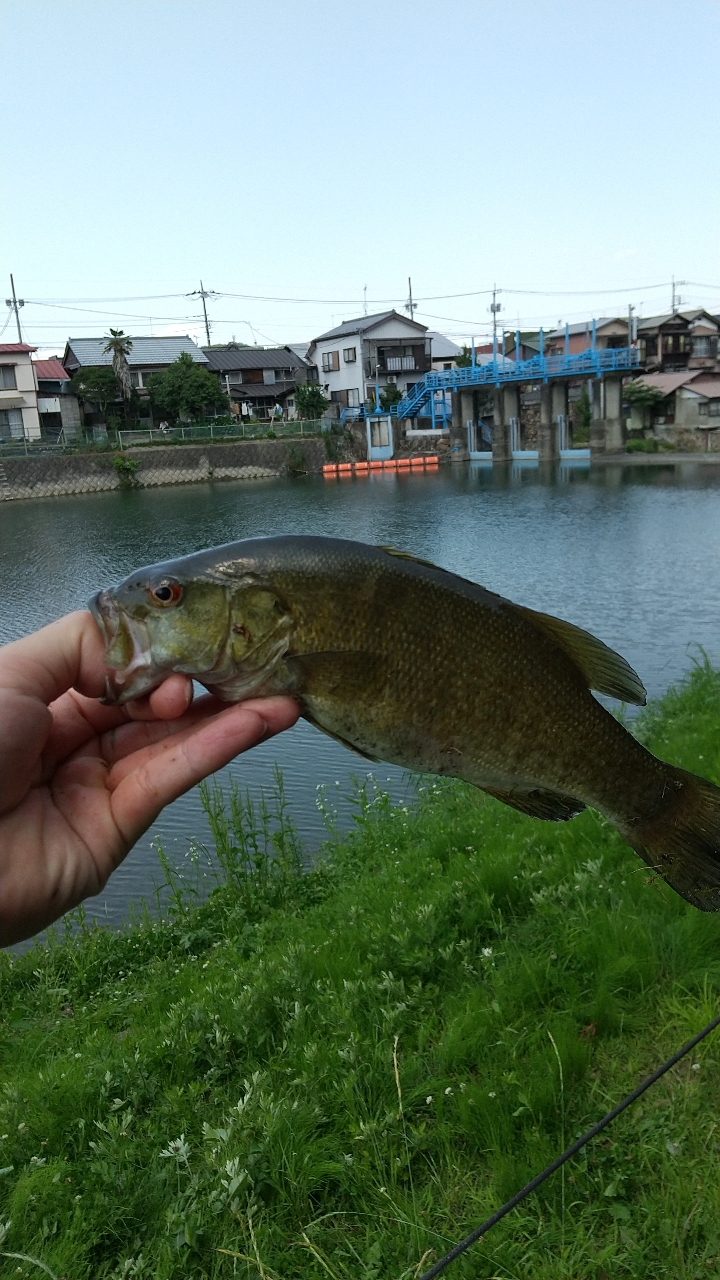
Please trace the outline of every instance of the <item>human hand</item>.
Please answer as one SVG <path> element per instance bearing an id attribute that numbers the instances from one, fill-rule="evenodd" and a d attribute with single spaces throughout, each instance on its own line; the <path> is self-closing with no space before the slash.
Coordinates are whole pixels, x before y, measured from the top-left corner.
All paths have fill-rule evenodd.
<path id="1" fill-rule="evenodd" d="M 98 894 L 136 841 L 166 805 L 246 749 L 296 723 L 300 707 L 288 697 L 256 699 L 230 706 L 208 695 L 192 702 L 192 683 L 187 676 L 173 675 L 148 696 L 116 708 L 98 702 L 104 690 L 103 642 L 90 612 L 78 611 L 0 650 L 0 947 L 30 937 L 86 898 Z"/>

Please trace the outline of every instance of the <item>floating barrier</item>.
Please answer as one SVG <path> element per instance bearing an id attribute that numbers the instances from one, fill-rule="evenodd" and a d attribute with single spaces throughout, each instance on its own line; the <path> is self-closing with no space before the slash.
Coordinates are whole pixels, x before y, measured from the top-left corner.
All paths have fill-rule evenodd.
<path id="1" fill-rule="evenodd" d="M 325 478 L 347 478 L 353 475 L 365 475 L 372 471 L 390 471 L 403 472 L 421 470 L 436 469 L 439 465 L 439 455 L 421 455 L 419 456 L 353 462 L 329 463 L 323 465 L 322 471 Z"/>

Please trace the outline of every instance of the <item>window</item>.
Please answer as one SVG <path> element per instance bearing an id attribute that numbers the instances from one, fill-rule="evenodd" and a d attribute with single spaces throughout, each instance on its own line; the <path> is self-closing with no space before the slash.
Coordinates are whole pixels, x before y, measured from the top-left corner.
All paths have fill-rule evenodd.
<path id="1" fill-rule="evenodd" d="M 451 370 L 452 366 L 453 365 L 449 362 L 445 362 L 444 364 L 443 362 L 443 371 L 447 371 Z"/>
<path id="2" fill-rule="evenodd" d="M 698 406 L 698 416 L 708 416 L 709 410 L 709 401 L 700 402 Z"/>
<path id="3" fill-rule="evenodd" d="M 697 358 L 706 357 L 715 357 L 717 354 L 717 338 L 709 336 L 701 336 L 692 338 L 692 356 Z"/>
<path id="4" fill-rule="evenodd" d="M 138 371 L 130 371 L 129 377 L 131 386 L 136 389 L 141 386 L 140 375 Z"/>
<path id="5" fill-rule="evenodd" d="M 371 447 L 378 448 L 385 448 L 389 446 L 390 441 L 387 421 L 383 419 L 379 421 L 375 420 L 371 422 Z"/>
<path id="6" fill-rule="evenodd" d="M 274 384 L 276 380 L 276 374 L 274 369 L 263 369 L 263 382 L 266 384 Z"/>
<path id="7" fill-rule="evenodd" d="M 324 352 L 322 356 L 322 372 L 339 371 L 339 353 L 336 349 L 335 351 Z"/>
<path id="8" fill-rule="evenodd" d="M 24 437 L 24 429 L 23 424 L 22 411 L 18 409 L 0 411 L 0 437 L 4 437 L 8 436 L 15 439 Z"/>
<path id="9" fill-rule="evenodd" d="M 709 401 L 709 416 L 720 417 L 720 399 L 714 399 Z"/>
<path id="10" fill-rule="evenodd" d="M 353 388 L 348 390 L 348 399 L 347 401 L 348 407 L 358 407 L 360 403 L 360 398 L 359 389 Z"/>
<path id="11" fill-rule="evenodd" d="M 346 363 L 351 363 L 356 361 L 356 347 L 351 347 L 343 350 L 343 358 Z"/>
<path id="12" fill-rule="evenodd" d="M 2 365 L 0 368 L 0 388 L 5 389 L 17 389 L 17 384 L 16 377 L 15 366 L 11 365 Z"/>

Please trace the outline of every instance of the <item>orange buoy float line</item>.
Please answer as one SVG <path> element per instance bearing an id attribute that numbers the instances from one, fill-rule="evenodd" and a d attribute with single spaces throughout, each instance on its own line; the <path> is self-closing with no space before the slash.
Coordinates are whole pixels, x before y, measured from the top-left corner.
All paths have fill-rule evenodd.
<path id="1" fill-rule="evenodd" d="M 410 471 L 434 469 L 439 466 L 439 455 L 422 455 L 410 458 L 400 458 L 352 462 L 328 463 L 323 465 L 322 471 L 325 478 L 347 478 L 352 475 L 366 475 L 372 471 Z"/>

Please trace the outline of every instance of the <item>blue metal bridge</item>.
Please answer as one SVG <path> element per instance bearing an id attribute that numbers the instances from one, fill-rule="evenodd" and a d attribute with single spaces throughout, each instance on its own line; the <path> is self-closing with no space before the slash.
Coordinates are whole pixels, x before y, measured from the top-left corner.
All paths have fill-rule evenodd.
<path id="1" fill-rule="evenodd" d="M 566 350 L 562 355 L 545 356 L 541 346 L 540 354 L 528 360 L 506 361 L 500 356 L 483 365 L 476 364 L 441 372 L 430 372 L 412 386 L 391 412 L 400 419 L 428 416 L 436 393 L 483 387 L 497 387 L 508 384 L 547 382 L 551 379 L 591 377 L 601 378 L 604 374 L 630 372 L 640 367 L 640 352 L 632 347 L 597 349 L 594 344 L 583 352 L 572 355 Z"/>

